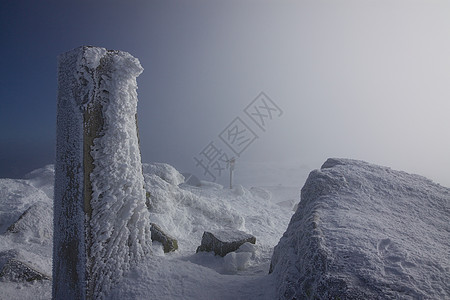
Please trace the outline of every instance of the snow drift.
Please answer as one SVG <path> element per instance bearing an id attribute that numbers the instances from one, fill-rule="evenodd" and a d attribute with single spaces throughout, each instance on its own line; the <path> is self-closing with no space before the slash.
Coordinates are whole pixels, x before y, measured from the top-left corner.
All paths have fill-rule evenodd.
<path id="1" fill-rule="evenodd" d="M 450 299 L 450 293 L 450 206 L 450 190 L 432 182 L 426 178 L 359 161 L 344 159 L 328 159 L 319 170 L 311 172 L 301 192 L 301 202 L 280 242 L 275 248 L 271 264 L 271 270 L 275 276 L 279 299 Z"/>

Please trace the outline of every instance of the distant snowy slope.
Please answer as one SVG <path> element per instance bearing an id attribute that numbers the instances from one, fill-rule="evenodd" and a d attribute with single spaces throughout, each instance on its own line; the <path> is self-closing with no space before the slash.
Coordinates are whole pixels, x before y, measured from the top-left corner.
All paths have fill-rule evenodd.
<path id="1" fill-rule="evenodd" d="M 320 169 L 311 172 L 302 190 L 300 204 L 279 244 L 275 248 L 271 266 L 277 282 L 278 294 L 281 299 L 450 299 L 450 189 L 435 184 L 426 178 L 359 161 L 344 159 L 328 159 Z"/>

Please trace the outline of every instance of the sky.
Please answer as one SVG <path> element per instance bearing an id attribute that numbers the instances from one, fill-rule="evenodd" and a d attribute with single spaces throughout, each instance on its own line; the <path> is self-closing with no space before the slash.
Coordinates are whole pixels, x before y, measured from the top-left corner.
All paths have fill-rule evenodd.
<path id="1" fill-rule="evenodd" d="M 359 0 L 269 1 L 265 0 L 123 1 L 5 1 L 0 2 L 0 151 L 0 177 L 19 178 L 31 170 L 54 162 L 55 151 L 57 85 L 57 56 L 83 44 L 126 51 L 139 59 L 145 71 L 138 77 L 138 111 L 142 158 L 143 162 L 166 162 L 185 172 L 193 173 L 204 179 L 212 179 L 199 162 L 206 163 L 215 150 L 215 159 L 237 157 L 236 169 L 250 163 L 262 163 L 316 169 L 329 157 L 355 158 L 425 176 L 450 188 L 450 117 L 450 2 L 434 0 Z"/>

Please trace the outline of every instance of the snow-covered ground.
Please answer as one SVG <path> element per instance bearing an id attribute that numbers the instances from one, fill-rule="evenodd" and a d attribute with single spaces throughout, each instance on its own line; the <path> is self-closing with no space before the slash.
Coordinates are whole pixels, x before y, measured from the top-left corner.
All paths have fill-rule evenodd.
<path id="1" fill-rule="evenodd" d="M 254 164 L 245 172 L 237 169 L 234 188 L 230 190 L 216 183 L 203 182 L 200 188 L 181 183 L 184 178 L 172 167 L 165 164 L 143 164 L 145 183 L 151 205 L 150 219 L 178 240 L 179 250 L 165 255 L 161 244 L 154 242 L 152 247 L 153 255 L 137 267 L 132 269 L 112 290 L 109 297 L 115 299 L 275 299 L 273 276 L 268 274 L 273 249 L 286 229 L 300 195 L 300 189 L 308 172 L 302 167 L 286 170 L 284 181 L 280 167 Z M 24 180 L 0 179 L 0 270 L 9 258 L 14 257 L 46 274 L 51 275 L 52 243 L 52 200 L 54 172 L 51 165 L 32 172 Z M 210 253 L 196 253 L 196 249 L 200 244 L 203 232 L 217 229 L 240 229 L 256 236 L 256 245 L 221 258 Z M 51 281 L 19 282 L 2 279 L 0 283 L 0 299 L 51 299 Z M 6 230 L 30 207 L 36 207 L 33 214 L 27 217 L 27 226 L 15 234 Z M 267 173 L 273 174 L 277 180 L 272 185 Z M 258 173 L 263 186 L 254 186 L 258 181 Z M 292 181 L 292 176 L 295 172 L 298 179 Z M 289 182 L 300 182 L 296 186 Z"/>
<path id="2" fill-rule="evenodd" d="M 184 184 L 182 176 L 171 166 L 164 164 L 144 164 L 143 169 L 151 220 L 178 240 L 179 250 L 164 255 L 162 244 L 153 241 L 151 256 L 128 272 L 113 288 L 109 294 L 108 299 L 288 299 L 297 295 L 297 299 L 312 297 L 329 300 L 331 292 L 343 299 L 450 299 L 450 190 L 421 177 L 358 161 L 337 159 L 327 161 L 321 170 L 312 171 L 305 185 L 308 171 L 300 165 L 283 170 L 283 166 L 267 164 L 261 165 L 253 164 L 237 171 L 235 187 L 231 190 L 215 183 L 205 182 L 199 187 Z M 46 274 L 51 275 L 53 166 L 49 165 L 27 175 L 25 179 L 0 179 L 0 271 L 10 258 L 14 258 Z M 244 247 L 222 258 L 206 252 L 195 253 L 204 231 L 229 228 L 243 230 L 256 236 L 256 245 Z M 3 278 L 0 282 L 0 299 L 51 299 L 51 282 L 47 280 L 24 282 Z M 295 215 L 293 209 L 300 198 L 300 188 L 304 185 L 301 202 Z M 272 262 L 273 272 L 268 274 Z M 26 215 L 16 222 L 26 210 Z"/>
<path id="3" fill-rule="evenodd" d="M 52 269 L 52 240 L 53 236 L 52 207 L 54 170 L 52 165 L 29 173 L 24 180 L 14 179 L 0 179 L 0 269 L 11 258 L 15 258 L 34 267 L 46 274 L 51 275 Z M 0 299 L 51 299 L 51 281 L 37 281 L 25 282 L 0 279 Z M 28 215 L 16 232 L 9 232 L 8 228 L 28 209 L 34 213 Z"/>

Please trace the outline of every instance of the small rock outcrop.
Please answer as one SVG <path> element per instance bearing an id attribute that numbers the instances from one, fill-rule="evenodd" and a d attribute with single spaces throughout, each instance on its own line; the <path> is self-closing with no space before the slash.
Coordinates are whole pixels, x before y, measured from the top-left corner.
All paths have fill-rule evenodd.
<path id="1" fill-rule="evenodd" d="M 256 243 L 256 237 L 250 234 L 237 230 L 223 230 L 210 232 L 205 231 L 202 237 L 201 245 L 198 247 L 196 252 L 212 252 L 223 257 L 227 254 L 236 250 L 245 243 L 248 242 L 254 244 Z"/>
<path id="2" fill-rule="evenodd" d="M 166 233 L 157 225 L 153 223 L 151 223 L 151 237 L 152 241 L 156 241 L 161 243 L 163 245 L 164 253 L 172 252 L 178 249 L 178 244 L 177 240 Z"/>
<path id="3" fill-rule="evenodd" d="M 28 282 L 38 280 L 51 280 L 50 276 L 46 275 L 32 267 L 14 258 L 10 258 L 4 265 L 0 272 L 0 278 L 15 282 L 20 281 L 26 281 Z"/>

